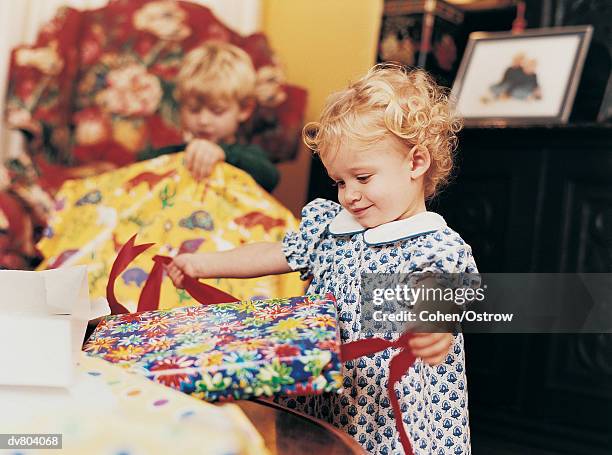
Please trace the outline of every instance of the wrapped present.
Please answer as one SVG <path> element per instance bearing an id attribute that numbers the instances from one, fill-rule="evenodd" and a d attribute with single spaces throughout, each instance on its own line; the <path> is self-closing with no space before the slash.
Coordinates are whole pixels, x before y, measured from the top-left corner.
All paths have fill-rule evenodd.
<path id="1" fill-rule="evenodd" d="M 280 299 L 252 300 L 195 307 L 186 307 L 109 316 L 100 323 L 85 345 L 84 350 L 89 354 L 120 365 L 133 372 L 141 374 L 154 381 L 207 401 L 230 399 L 241 399 L 279 394 L 302 395 L 338 391 L 342 383 L 335 299 L 329 294 Z"/>

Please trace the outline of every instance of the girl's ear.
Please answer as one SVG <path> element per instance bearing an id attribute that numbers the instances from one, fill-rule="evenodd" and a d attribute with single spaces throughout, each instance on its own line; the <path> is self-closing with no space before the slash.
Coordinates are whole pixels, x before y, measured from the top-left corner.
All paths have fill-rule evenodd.
<path id="1" fill-rule="evenodd" d="M 429 152 L 427 148 L 421 145 L 415 145 L 410 151 L 408 155 L 408 163 L 410 167 L 412 174 L 412 178 L 418 178 L 422 176 L 426 173 L 429 168 L 431 164 L 431 157 Z"/>
<path id="2" fill-rule="evenodd" d="M 238 119 L 240 123 L 241 123 L 249 119 L 253 113 L 254 110 L 256 106 L 256 103 L 255 99 L 248 99 L 241 105 L 239 114 Z"/>

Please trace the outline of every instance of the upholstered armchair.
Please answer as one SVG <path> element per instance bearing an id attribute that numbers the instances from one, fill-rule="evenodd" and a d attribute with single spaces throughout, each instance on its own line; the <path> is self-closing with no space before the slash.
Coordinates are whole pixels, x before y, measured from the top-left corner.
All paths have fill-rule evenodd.
<path id="1" fill-rule="evenodd" d="M 284 83 L 282 72 L 264 36 L 260 33 L 244 37 L 220 23 L 206 7 L 184 1 L 111 0 L 106 7 L 86 11 L 64 8 L 41 29 L 34 46 L 21 46 L 12 50 L 5 118 L 9 127 L 21 130 L 25 134 L 27 147 L 20 156 L 11 158 L 0 172 L 0 212 L 0 267 L 23 268 L 35 263 L 36 253 L 34 246 L 37 234 L 53 208 L 52 195 L 66 179 L 88 176 L 131 163 L 155 149 L 182 142 L 177 104 L 173 96 L 174 80 L 186 52 L 207 40 L 224 40 L 241 47 L 252 57 L 258 76 L 257 94 L 258 103 L 254 116 L 240 132 L 241 140 L 260 144 L 274 162 L 291 160 L 297 151 L 306 98 L 305 90 Z"/>

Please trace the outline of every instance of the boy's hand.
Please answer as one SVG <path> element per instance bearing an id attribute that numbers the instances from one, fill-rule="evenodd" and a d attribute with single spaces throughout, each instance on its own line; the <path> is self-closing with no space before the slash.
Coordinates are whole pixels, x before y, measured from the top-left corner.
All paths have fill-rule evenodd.
<path id="1" fill-rule="evenodd" d="M 442 362 L 445 358 L 453 342 L 453 334 L 449 333 L 415 333 L 409 342 L 409 346 L 416 357 L 421 357 L 422 360 L 430 365 L 435 365 Z"/>
<path id="2" fill-rule="evenodd" d="M 196 181 L 200 181 L 210 175 L 216 163 L 226 159 L 225 153 L 221 147 L 213 142 L 205 139 L 193 139 L 188 145 L 186 149 L 185 160 L 185 165 Z"/>
<path id="3" fill-rule="evenodd" d="M 165 266 L 165 269 L 175 286 L 181 290 L 184 286 L 184 280 L 185 276 L 197 278 L 201 275 L 201 269 L 200 265 L 202 261 L 199 254 L 180 254 L 175 257 L 171 263 Z"/>
<path id="4" fill-rule="evenodd" d="M 10 186 L 11 180 L 7 169 L 1 164 L 0 165 L 0 191 L 3 191 Z"/>

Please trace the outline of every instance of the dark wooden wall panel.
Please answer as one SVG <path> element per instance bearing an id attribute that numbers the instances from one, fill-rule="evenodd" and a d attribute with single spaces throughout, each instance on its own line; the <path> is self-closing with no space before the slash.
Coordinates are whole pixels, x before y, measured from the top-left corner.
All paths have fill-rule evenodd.
<path id="1" fill-rule="evenodd" d="M 612 128 L 593 125 L 540 128 L 472 128 L 462 131 L 457 158 L 457 171 L 452 183 L 428 208 L 441 213 L 472 247 L 480 272 L 612 272 Z M 603 334 L 577 335 L 509 334 L 505 335 L 466 335 L 467 367 L 472 433 L 476 448 L 481 438 L 510 441 L 518 448 L 508 453 L 585 454 L 612 454 L 612 336 Z M 309 197 L 335 198 L 335 193 L 320 163 L 315 161 L 312 171 Z"/>

